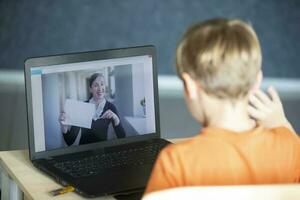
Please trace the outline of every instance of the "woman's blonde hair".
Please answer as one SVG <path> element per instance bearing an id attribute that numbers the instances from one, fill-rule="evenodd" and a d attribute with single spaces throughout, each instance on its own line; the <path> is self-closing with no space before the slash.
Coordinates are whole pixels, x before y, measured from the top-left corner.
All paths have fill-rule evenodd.
<path id="1" fill-rule="evenodd" d="M 234 19 L 213 19 L 192 26 L 184 35 L 177 48 L 176 55 L 176 68 L 179 76 L 185 72 L 189 74 L 194 79 L 200 82 L 201 86 L 207 93 L 220 98 L 225 98 L 236 99 L 245 96 L 254 84 L 258 73 L 261 67 L 262 58 L 260 45 L 256 34 L 250 25 L 240 20 Z"/>

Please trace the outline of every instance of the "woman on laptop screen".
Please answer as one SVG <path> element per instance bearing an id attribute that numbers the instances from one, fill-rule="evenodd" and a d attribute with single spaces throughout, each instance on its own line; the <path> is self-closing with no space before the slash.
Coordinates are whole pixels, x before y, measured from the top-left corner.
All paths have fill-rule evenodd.
<path id="1" fill-rule="evenodd" d="M 108 128 L 111 123 L 118 138 L 125 138 L 125 132 L 123 128 L 116 108 L 113 103 L 110 102 L 105 99 L 105 79 L 103 74 L 99 73 L 93 73 L 89 79 L 89 91 L 91 95 L 89 100 L 85 102 L 95 104 L 95 110 L 92 121 L 91 128 L 86 128 L 74 126 L 67 125 L 64 123 L 66 118 L 66 114 L 63 110 L 60 114 L 59 120 L 63 134 L 64 139 L 67 145 L 72 145 L 76 139 L 79 133 L 81 133 L 81 137 L 78 145 L 108 140 L 107 139 L 108 133 Z"/>

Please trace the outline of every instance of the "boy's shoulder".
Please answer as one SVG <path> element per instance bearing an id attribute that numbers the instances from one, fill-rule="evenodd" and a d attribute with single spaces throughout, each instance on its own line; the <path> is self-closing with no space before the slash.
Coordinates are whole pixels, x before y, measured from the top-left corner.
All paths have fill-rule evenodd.
<path id="1" fill-rule="evenodd" d="M 265 129 L 268 130 L 273 133 L 276 133 L 286 135 L 292 135 L 297 136 L 297 133 L 296 133 L 292 131 L 288 128 L 284 126 L 281 126 L 273 128 L 269 129 Z"/>
<path id="2" fill-rule="evenodd" d="M 271 128 L 273 129 L 268 129 L 269 132 L 274 136 L 281 140 L 290 140 L 297 144 L 299 144 L 299 149 L 300 147 L 300 139 L 298 134 L 288 128 L 284 126 L 279 126 L 281 127 Z"/>
<path id="3" fill-rule="evenodd" d="M 218 132 L 215 129 L 213 135 L 204 134 L 203 135 L 204 131 L 202 131 L 195 136 L 179 141 L 169 145 L 163 149 L 162 153 L 166 155 L 175 154 L 184 154 L 191 153 L 195 151 L 200 151 L 205 149 L 205 150 L 218 148 L 227 142 L 231 135 L 225 134 L 227 135 L 222 135 L 222 131 Z M 266 140 L 270 139 L 269 143 L 273 141 L 270 140 L 280 141 L 285 144 L 287 140 L 295 144 L 299 144 L 299 150 L 300 148 L 300 138 L 296 133 L 287 128 L 283 126 L 277 128 L 267 129 L 262 127 L 258 128 L 251 134 L 252 132 L 247 133 L 244 138 L 249 138 L 259 136 L 258 140 L 262 140 L 261 136 Z M 236 135 L 236 133 L 232 133 L 232 135 Z M 237 138 L 241 138 L 238 135 Z M 222 140 L 225 138 L 227 140 Z M 234 140 L 237 142 L 239 141 Z"/>

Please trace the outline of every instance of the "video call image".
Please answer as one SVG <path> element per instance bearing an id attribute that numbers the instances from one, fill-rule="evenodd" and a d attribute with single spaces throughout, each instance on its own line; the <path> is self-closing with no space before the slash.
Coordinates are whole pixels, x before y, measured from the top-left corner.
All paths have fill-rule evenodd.
<path id="1" fill-rule="evenodd" d="M 57 149 L 75 145 L 80 145 L 140 135 L 154 132 L 155 128 L 153 94 L 153 90 L 147 90 L 147 88 L 153 88 L 152 83 L 146 82 L 144 68 L 142 65 L 130 65 L 124 65 L 112 66 L 81 70 L 44 74 L 42 76 L 42 91 L 44 120 L 45 142 L 45 150 Z"/>

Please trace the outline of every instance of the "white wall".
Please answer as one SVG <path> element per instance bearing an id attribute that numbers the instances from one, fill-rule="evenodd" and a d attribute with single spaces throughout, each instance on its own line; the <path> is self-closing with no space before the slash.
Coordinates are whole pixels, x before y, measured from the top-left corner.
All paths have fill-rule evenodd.
<path id="1" fill-rule="evenodd" d="M 0 71 L 0 95 L 1 99 L 0 110 L 0 132 L 0 144 L 1 150 L 23 149 L 28 148 L 27 139 L 27 128 L 25 95 L 24 78 L 23 71 Z M 186 108 L 183 98 L 182 83 L 176 76 L 160 76 L 158 77 L 160 104 L 160 114 L 161 130 L 162 136 L 166 138 L 185 137 L 195 135 L 198 130 L 199 132 L 199 126 L 191 117 Z M 296 131 L 300 133 L 299 115 L 300 111 L 300 79 L 292 79 L 272 78 L 264 78 L 262 88 L 266 88 L 267 85 L 272 84 L 278 89 L 281 98 L 288 118 L 292 123 Z M 13 113 L 19 113 L 16 115 Z"/>

